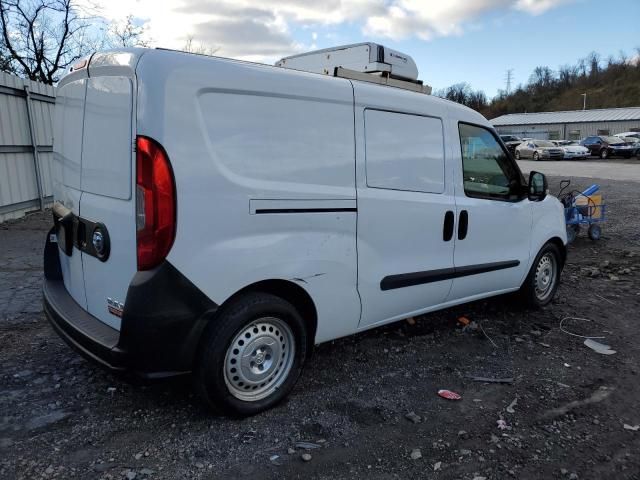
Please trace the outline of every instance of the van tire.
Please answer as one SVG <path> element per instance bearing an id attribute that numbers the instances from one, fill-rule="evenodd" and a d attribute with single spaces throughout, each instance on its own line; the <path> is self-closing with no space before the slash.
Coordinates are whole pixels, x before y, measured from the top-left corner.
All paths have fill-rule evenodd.
<path id="1" fill-rule="evenodd" d="M 523 301 L 531 308 L 541 308 L 549 304 L 556 294 L 559 284 L 560 276 L 563 266 L 563 258 L 557 245 L 551 242 L 547 242 L 538 253 L 524 282 L 520 290 L 520 295 Z M 545 284 L 543 279 L 548 278 L 551 283 L 549 290 L 540 289 L 540 286 Z M 553 270 L 549 273 L 550 261 Z"/>
<path id="2" fill-rule="evenodd" d="M 206 405 L 218 413 L 235 417 L 244 417 L 256 414 L 273 407 L 285 398 L 294 387 L 300 375 L 307 353 L 308 343 L 306 325 L 299 313 L 290 303 L 272 294 L 255 292 L 242 295 L 223 306 L 203 334 L 194 369 L 195 390 Z M 241 391 L 249 385 L 238 381 L 237 375 L 229 379 L 229 368 L 233 369 L 229 362 L 236 364 L 236 358 L 244 364 L 255 345 L 259 363 L 249 371 L 246 364 L 238 375 L 247 374 L 247 378 L 254 380 L 263 374 L 252 369 L 266 366 L 265 371 L 274 381 L 270 384 L 271 378 L 264 378 L 266 387 L 254 384 L 251 388 L 258 388 L 257 393 L 266 397 L 253 399 L 242 399 L 239 395 L 254 395 L 253 390 Z M 271 359 L 269 352 L 282 360 L 279 365 Z M 258 330 L 254 337 L 248 337 L 245 344 L 245 334 L 250 335 Z M 239 342 L 245 350 L 238 352 Z M 274 325 L 273 333 L 269 334 L 270 325 Z M 250 378 L 255 373 L 259 376 Z M 274 346 L 272 351 L 269 343 Z M 278 368 L 284 369 L 278 373 Z M 264 354 L 265 348 L 269 353 Z"/>

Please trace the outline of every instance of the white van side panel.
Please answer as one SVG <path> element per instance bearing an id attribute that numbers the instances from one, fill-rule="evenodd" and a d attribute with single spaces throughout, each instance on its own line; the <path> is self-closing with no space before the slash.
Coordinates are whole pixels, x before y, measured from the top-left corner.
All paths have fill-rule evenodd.
<path id="1" fill-rule="evenodd" d="M 566 227 L 564 220 L 564 207 L 556 197 L 548 194 L 543 201 L 534 203 L 532 211 L 531 250 L 529 263 L 527 269 L 528 272 L 541 248 L 551 238 L 555 237 L 560 239 L 565 246 L 567 242 Z"/>
<path id="2" fill-rule="evenodd" d="M 167 152 L 174 171 L 177 194 L 177 235 L 168 260 L 217 304 L 221 304 L 240 289 L 263 280 L 286 280 L 296 283 L 310 294 L 318 313 L 317 342 L 349 334 L 358 326 L 360 303 L 356 288 L 356 234 L 353 95 L 350 81 L 227 60 L 217 60 L 172 52 L 155 51 L 144 54 L 137 68 L 139 86 L 137 132 L 159 141 Z"/>

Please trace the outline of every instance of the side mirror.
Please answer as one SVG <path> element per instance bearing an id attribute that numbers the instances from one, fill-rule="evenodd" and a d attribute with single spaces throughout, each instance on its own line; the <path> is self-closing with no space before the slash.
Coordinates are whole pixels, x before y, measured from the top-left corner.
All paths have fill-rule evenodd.
<path id="1" fill-rule="evenodd" d="M 529 177 L 528 192 L 528 196 L 529 200 L 534 201 L 542 201 L 546 197 L 548 190 L 548 185 L 547 180 L 544 174 L 535 171 L 531 171 Z"/>

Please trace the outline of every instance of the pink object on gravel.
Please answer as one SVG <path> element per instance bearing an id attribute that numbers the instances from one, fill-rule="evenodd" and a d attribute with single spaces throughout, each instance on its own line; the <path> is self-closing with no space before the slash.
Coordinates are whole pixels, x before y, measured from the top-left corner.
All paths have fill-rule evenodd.
<path id="1" fill-rule="evenodd" d="M 446 399 L 453 400 L 461 400 L 462 397 L 458 394 L 452 391 L 448 390 L 441 390 L 437 391 L 438 395 Z"/>

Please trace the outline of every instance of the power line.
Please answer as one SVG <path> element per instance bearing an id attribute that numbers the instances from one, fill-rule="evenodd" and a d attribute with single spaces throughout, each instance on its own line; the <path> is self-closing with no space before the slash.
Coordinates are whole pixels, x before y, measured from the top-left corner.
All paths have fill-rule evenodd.
<path id="1" fill-rule="evenodd" d="M 509 95 L 511 91 L 511 87 L 513 78 L 513 73 L 514 69 L 508 69 L 506 72 L 505 76 L 506 88 L 506 94 Z"/>

